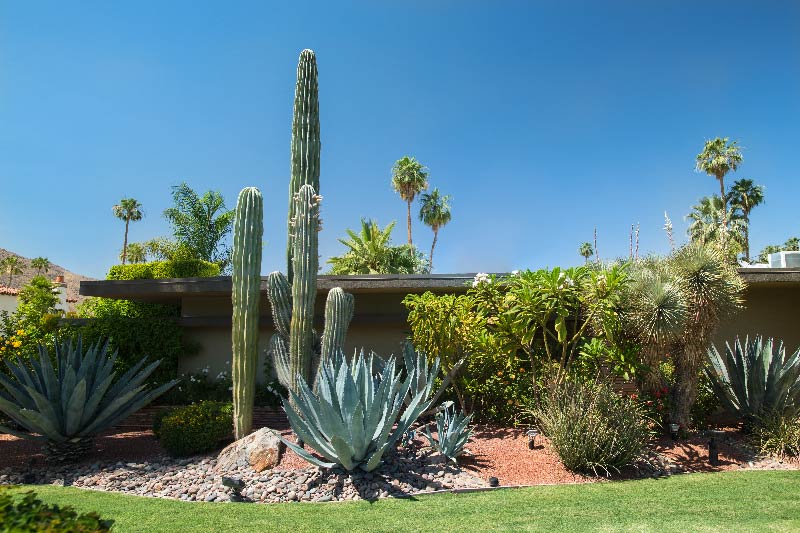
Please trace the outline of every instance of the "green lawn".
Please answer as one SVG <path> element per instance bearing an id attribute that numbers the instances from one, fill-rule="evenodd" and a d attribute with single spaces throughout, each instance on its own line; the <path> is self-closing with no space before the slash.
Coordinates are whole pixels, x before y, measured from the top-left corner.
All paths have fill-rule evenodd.
<path id="1" fill-rule="evenodd" d="M 46 502 L 72 505 L 82 510 L 96 510 L 104 517 L 116 519 L 115 531 L 177 532 L 258 531 L 459 531 L 484 530 L 581 531 L 800 531 L 800 472 L 764 471 L 682 475 L 667 479 L 510 489 L 479 493 L 434 495 L 408 500 L 320 504 L 297 503 L 264 505 L 254 504 L 195 503 L 137 497 L 50 486 L 34 487 Z"/>

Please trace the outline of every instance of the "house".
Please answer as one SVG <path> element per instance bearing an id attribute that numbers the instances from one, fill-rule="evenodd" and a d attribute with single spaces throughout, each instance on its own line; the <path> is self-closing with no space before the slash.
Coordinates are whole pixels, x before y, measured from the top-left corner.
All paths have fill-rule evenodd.
<path id="1" fill-rule="evenodd" d="M 16 311 L 18 303 L 18 296 L 19 292 L 18 289 L 0 285 L 0 312 L 6 311 L 10 314 Z"/>
<path id="2" fill-rule="evenodd" d="M 231 360 L 230 330 L 232 313 L 230 277 L 114 281 L 81 281 L 80 291 L 81 295 L 125 299 L 179 305 L 181 310 L 179 322 L 184 329 L 188 340 L 197 342 L 201 348 L 199 353 L 179 361 L 180 372 L 194 372 L 208 366 L 213 375 L 226 369 L 226 362 Z M 407 312 L 401 301 L 408 294 L 429 291 L 440 293 L 464 293 L 473 279 L 474 274 L 439 274 L 435 275 L 391 275 L 319 276 L 316 306 L 316 321 L 320 330 L 323 322 L 325 296 L 332 287 L 340 287 L 355 296 L 355 313 L 348 332 L 346 347 L 347 353 L 362 347 L 384 354 L 398 353 L 401 344 L 408 334 Z M 737 336 L 761 334 L 783 340 L 790 350 L 796 349 L 800 342 L 800 269 L 774 268 L 740 269 L 740 274 L 748 285 L 745 294 L 745 309 L 721 325 L 715 342 L 720 349 Z M 262 364 L 269 337 L 274 332 L 269 304 L 266 295 L 266 278 L 262 278 L 260 355 Z"/>

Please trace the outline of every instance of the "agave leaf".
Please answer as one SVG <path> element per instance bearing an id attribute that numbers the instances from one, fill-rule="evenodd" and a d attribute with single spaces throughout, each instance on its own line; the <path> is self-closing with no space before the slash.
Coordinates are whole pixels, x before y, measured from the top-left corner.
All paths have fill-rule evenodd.
<path id="1" fill-rule="evenodd" d="M 27 422 L 24 426 L 33 432 L 38 433 L 50 440 L 61 442 L 67 440 L 60 428 L 54 423 L 54 419 L 50 418 L 38 411 L 34 410 L 23 409 L 18 412 Z"/>
<path id="2" fill-rule="evenodd" d="M 44 437 L 39 435 L 34 435 L 30 433 L 18 431 L 10 428 L 6 426 L 0 425 L 0 433 L 4 433 L 12 435 L 23 439 L 44 441 L 48 440 Z"/>
<path id="3" fill-rule="evenodd" d="M 379 466 L 380 466 L 382 457 L 388 447 L 388 443 L 384 443 L 372 454 L 366 463 L 361 468 L 366 471 L 370 472 L 374 470 Z"/>
<path id="4" fill-rule="evenodd" d="M 353 470 L 357 465 L 356 461 L 358 460 L 354 455 L 351 445 L 340 436 L 334 435 L 331 439 L 331 444 L 336 452 L 338 460 L 346 470 Z"/>
<path id="5" fill-rule="evenodd" d="M 21 385 L 12 381 L 1 372 L 0 373 L 0 383 L 6 390 L 8 397 L 5 399 L 10 400 L 12 397 L 22 408 L 33 409 L 35 408 L 35 402 Z"/>
<path id="6" fill-rule="evenodd" d="M 74 435 L 80 427 L 84 412 L 83 411 L 86 404 L 86 381 L 84 377 L 75 387 L 66 405 L 64 416 L 65 435 L 70 436 Z"/>
<path id="7" fill-rule="evenodd" d="M 99 405 L 106 393 L 114 378 L 114 374 L 108 376 L 102 381 L 98 383 L 94 390 L 90 392 L 90 395 L 84 407 L 83 414 L 81 421 L 81 426 L 85 426 L 89 421 L 91 419 L 95 417 Z"/>

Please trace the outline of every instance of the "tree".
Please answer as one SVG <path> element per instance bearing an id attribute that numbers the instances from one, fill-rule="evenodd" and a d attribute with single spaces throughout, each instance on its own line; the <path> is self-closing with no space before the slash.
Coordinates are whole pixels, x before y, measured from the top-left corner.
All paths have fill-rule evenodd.
<path id="1" fill-rule="evenodd" d="M 30 266 L 37 270 L 37 275 L 41 275 L 43 270 L 45 274 L 48 272 L 50 267 L 50 263 L 48 259 L 44 257 L 36 257 L 31 260 Z"/>
<path id="2" fill-rule="evenodd" d="M 146 252 L 144 244 L 135 242 L 133 243 L 129 243 L 127 249 L 127 260 L 131 263 L 142 263 L 146 261 Z M 123 257 L 123 252 L 120 253 L 120 259 L 124 258 Z"/>
<path id="3" fill-rule="evenodd" d="M 744 248 L 744 258 L 748 263 L 750 260 L 749 236 L 750 214 L 753 208 L 763 203 L 764 199 L 764 191 L 763 187 L 759 185 L 755 185 L 751 179 L 742 179 L 735 181 L 728 195 L 728 199 L 732 207 L 732 211 L 741 211 L 741 215 L 744 222 L 744 240 L 743 244 Z"/>
<path id="4" fill-rule="evenodd" d="M 14 276 L 19 275 L 23 273 L 23 263 L 19 257 L 15 256 L 9 256 L 0 261 L 0 266 L 4 273 L 8 275 L 8 286 L 10 287 Z"/>
<path id="5" fill-rule="evenodd" d="M 433 255 L 435 246 L 437 242 L 439 229 L 451 221 L 451 211 L 449 203 L 452 198 L 448 195 L 441 196 L 437 187 L 430 194 L 426 193 L 421 195 L 421 206 L 419 215 L 419 219 L 433 230 L 434 235 L 429 258 L 430 270 L 433 271 Z"/>
<path id="6" fill-rule="evenodd" d="M 125 221 L 125 231 L 122 255 L 122 265 L 126 263 L 127 254 L 128 238 L 129 223 L 133 221 L 138 221 L 142 219 L 144 215 L 141 204 L 133 198 L 123 198 L 119 204 L 113 206 L 113 212 L 116 217 Z"/>
<path id="7" fill-rule="evenodd" d="M 791 237 L 782 245 L 768 245 L 761 251 L 758 257 L 758 263 L 769 263 L 769 254 L 777 253 L 783 251 L 800 251 L 800 238 L 796 237 Z"/>
<path id="8" fill-rule="evenodd" d="M 235 211 L 227 210 L 222 194 L 216 191 L 208 191 L 200 196 L 184 182 L 172 188 L 174 206 L 164 211 L 164 216 L 172 225 L 174 235 L 179 244 L 186 244 L 194 253 L 198 259 L 218 263 L 224 269 L 230 264 L 230 247 L 225 245 L 224 241 L 231 231 Z"/>
<path id="9" fill-rule="evenodd" d="M 56 286 L 49 280 L 43 276 L 35 276 L 31 281 L 20 290 L 19 297 L 19 306 L 17 312 L 18 316 L 23 318 L 29 323 L 35 323 L 40 322 L 42 315 L 50 313 L 54 313 L 56 305 L 60 302 Z"/>
<path id="10" fill-rule="evenodd" d="M 591 243 L 585 242 L 580 245 L 579 250 L 579 255 L 585 258 L 585 263 L 588 264 L 588 261 L 594 252 Z"/>
<path id="11" fill-rule="evenodd" d="M 336 275 L 375 274 L 415 274 L 427 272 L 427 265 L 421 253 L 409 245 L 391 246 L 391 234 L 396 222 L 392 222 L 382 230 L 373 220 L 361 219 L 361 231 L 357 234 L 350 229 L 346 230 L 349 238 L 338 240 L 348 248 L 346 253 L 340 256 L 331 257 L 327 262 L 332 265 L 329 273 Z"/>
<path id="12" fill-rule="evenodd" d="M 701 243 L 724 242 L 726 246 L 736 245 L 743 247 L 745 222 L 740 212 L 732 212 L 729 220 L 724 218 L 724 208 L 722 199 L 716 195 L 709 196 L 701 198 L 698 203 L 692 207 L 692 211 L 684 217 L 691 222 L 686 231 L 691 241 Z M 723 233 L 730 233 L 731 239 L 724 240 Z M 727 232 L 723 230 L 727 221 Z"/>
<path id="13" fill-rule="evenodd" d="M 736 171 L 743 159 L 741 152 L 736 141 L 729 141 L 729 138 L 717 138 L 706 141 L 703 151 L 696 158 L 696 166 L 697 170 L 713 176 L 719 181 L 720 187 L 720 197 L 722 200 L 722 227 L 727 229 L 727 208 L 726 195 L 724 183 L 724 177 L 730 171 Z"/>
<path id="14" fill-rule="evenodd" d="M 392 169 L 392 184 L 393 188 L 407 204 L 407 223 L 408 245 L 413 246 L 412 238 L 411 219 L 411 204 L 414 200 L 417 194 L 428 188 L 428 176 L 427 169 L 413 157 L 405 156 L 395 163 Z"/>

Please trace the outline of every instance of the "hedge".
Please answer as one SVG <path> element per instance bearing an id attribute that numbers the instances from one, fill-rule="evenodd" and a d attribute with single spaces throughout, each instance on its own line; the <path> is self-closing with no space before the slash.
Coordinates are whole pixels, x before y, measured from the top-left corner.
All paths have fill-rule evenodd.
<path id="1" fill-rule="evenodd" d="M 164 279 L 169 278 L 205 277 L 220 276 L 221 269 L 218 264 L 196 259 L 184 260 L 162 261 L 112 266 L 107 275 L 108 280 Z"/>

